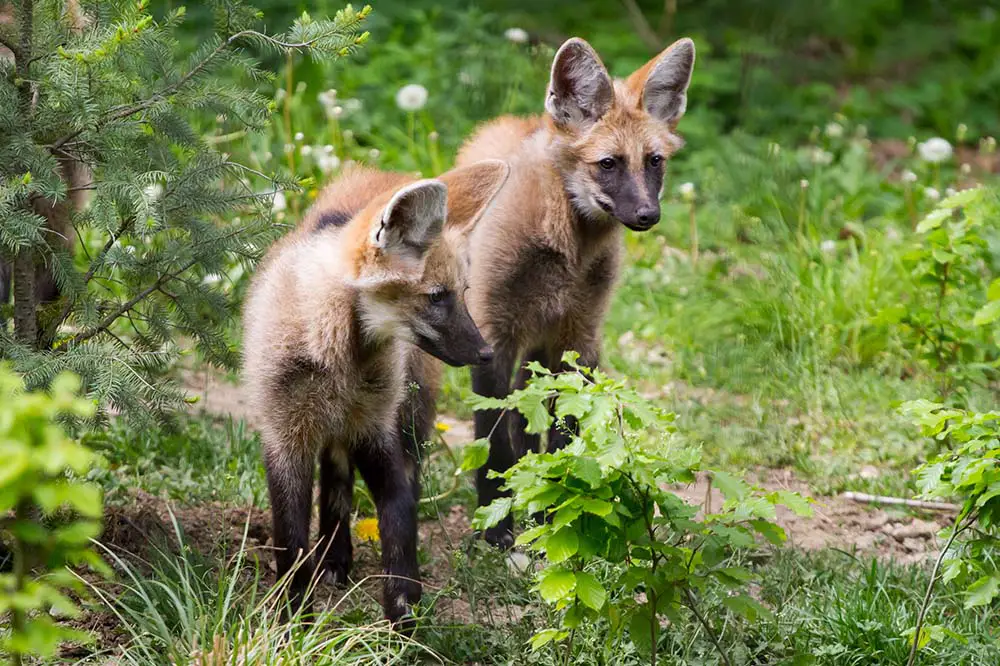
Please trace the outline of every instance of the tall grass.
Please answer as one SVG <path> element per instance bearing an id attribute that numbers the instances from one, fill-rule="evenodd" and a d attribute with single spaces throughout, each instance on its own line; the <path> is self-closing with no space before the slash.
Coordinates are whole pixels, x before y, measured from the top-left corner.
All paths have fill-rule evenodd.
<path id="1" fill-rule="evenodd" d="M 313 666 L 379 665 L 442 662 L 438 656 L 415 641 L 393 631 L 387 622 L 354 624 L 344 622 L 339 612 L 360 587 L 360 583 L 315 615 L 304 616 L 299 611 L 283 621 L 285 580 L 267 589 L 257 555 L 247 548 L 246 529 L 239 551 L 223 563 L 205 557 L 187 546 L 180 525 L 173 519 L 174 536 L 180 545 L 177 554 L 158 549 L 149 562 L 138 564 L 105 546 L 105 555 L 119 573 L 120 583 L 112 589 L 90 584 L 91 590 L 118 622 L 127 638 L 114 652 L 115 663 L 139 666 Z"/>

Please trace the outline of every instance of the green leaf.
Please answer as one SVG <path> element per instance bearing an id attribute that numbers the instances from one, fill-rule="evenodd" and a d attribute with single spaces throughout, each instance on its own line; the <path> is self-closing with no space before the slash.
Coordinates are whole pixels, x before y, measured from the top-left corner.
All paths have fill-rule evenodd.
<path id="1" fill-rule="evenodd" d="M 490 444 L 488 438 L 480 438 L 465 446 L 463 450 L 463 458 L 460 467 L 460 471 L 470 471 L 477 470 L 481 467 L 486 464 L 489 454 Z"/>
<path id="2" fill-rule="evenodd" d="M 546 539 L 545 546 L 547 558 L 554 563 L 561 563 L 575 555 L 579 547 L 579 539 L 575 529 L 569 527 L 565 527 L 553 533 Z"/>
<path id="3" fill-rule="evenodd" d="M 961 190 L 943 199 L 938 205 L 939 208 L 947 209 L 964 207 L 982 199 L 984 191 L 982 187 L 977 187 Z"/>
<path id="4" fill-rule="evenodd" d="M 473 519 L 473 526 L 479 529 L 486 529 L 494 526 L 498 524 L 510 514 L 513 500 L 509 497 L 502 497 L 494 500 L 490 505 L 476 509 Z"/>
<path id="5" fill-rule="evenodd" d="M 580 507 L 586 512 L 601 517 L 605 517 L 612 513 L 614 509 L 614 505 L 610 502 L 604 500 L 593 498 L 585 499 Z"/>
<path id="6" fill-rule="evenodd" d="M 515 545 L 523 545 L 532 543 L 552 530 L 552 526 L 547 523 L 543 523 L 542 525 L 537 525 L 526 530 L 519 534 L 515 540 Z"/>
<path id="7" fill-rule="evenodd" d="M 750 487 L 742 480 L 722 471 L 712 471 L 712 479 L 713 483 L 720 491 L 727 500 L 741 500 L 748 496 L 750 492 Z"/>
<path id="8" fill-rule="evenodd" d="M 812 516 L 813 512 L 811 505 L 812 501 L 811 498 L 804 498 L 798 493 L 785 490 L 780 490 L 776 492 L 777 501 L 785 506 L 797 515 L 804 517 Z"/>
<path id="9" fill-rule="evenodd" d="M 922 234 L 937 228 L 941 226 L 945 220 L 949 218 L 952 214 L 951 209 L 946 209 L 938 208 L 926 216 L 916 227 L 916 232 Z"/>
<path id="10" fill-rule="evenodd" d="M 723 599 L 723 604 L 732 611 L 743 617 L 751 622 L 755 622 L 759 618 L 769 618 L 773 615 L 771 611 L 753 598 L 744 594 L 738 594 L 740 595 L 728 596 Z"/>
<path id="11" fill-rule="evenodd" d="M 973 318 L 973 325 L 978 326 L 982 326 L 993 322 L 1000 318 L 1000 300 L 992 300 L 977 311 Z"/>
<path id="12" fill-rule="evenodd" d="M 966 609 L 987 605 L 992 602 L 994 598 L 1000 594 L 1000 574 L 994 574 L 990 576 L 985 576 L 971 584 L 967 590 L 966 600 L 964 605 Z"/>
<path id="13" fill-rule="evenodd" d="M 629 635 L 633 643 L 641 655 L 651 655 L 653 647 L 653 632 L 659 628 L 655 627 L 648 606 L 641 606 L 634 611 L 629 620 Z"/>
<path id="14" fill-rule="evenodd" d="M 575 457 L 570 467 L 570 473 L 575 477 L 587 483 L 592 488 L 596 488 L 601 482 L 602 477 L 600 466 L 596 460 L 589 458 Z"/>
<path id="15" fill-rule="evenodd" d="M 547 406 L 548 398 L 545 394 L 525 390 L 517 394 L 516 408 L 523 414 L 527 421 L 526 432 L 536 434 L 547 432 L 552 422 L 552 417 Z"/>
<path id="16" fill-rule="evenodd" d="M 750 524 L 756 532 L 757 532 L 773 545 L 781 545 L 786 541 L 787 536 L 784 530 L 778 525 L 766 520 L 759 519 L 755 520 L 751 520 Z"/>
<path id="17" fill-rule="evenodd" d="M 553 568 L 543 571 L 538 585 L 538 589 L 542 597 L 546 602 L 551 603 L 566 599 L 575 591 L 576 579 L 574 572 L 559 568 Z"/>
<path id="18" fill-rule="evenodd" d="M 941 580 L 946 585 L 964 573 L 965 569 L 965 564 L 963 560 L 959 558 L 952 558 L 947 560 L 943 563 Z"/>
<path id="19" fill-rule="evenodd" d="M 547 629 L 537 632 L 529 641 L 532 650 L 536 651 L 545 645 L 551 642 L 563 640 L 568 637 L 569 632 L 555 629 Z"/>
<path id="20" fill-rule="evenodd" d="M 565 392 L 560 394 L 557 399 L 555 413 L 560 418 L 564 418 L 567 416 L 573 416 L 579 419 L 586 415 L 589 411 L 592 398 L 586 393 Z"/>
<path id="21" fill-rule="evenodd" d="M 1000 277 L 993 279 L 989 286 L 987 293 L 987 297 L 989 301 L 995 301 L 1000 300 Z"/>
<path id="22" fill-rule="evenodd" d="M 576 590 L 577 598 L 585 605 L 596 611 L 600 611 L 604 605 L 607 597 L 606 591 L 597 579 L 591 574 L 584 572 L 576 572 Z"/>

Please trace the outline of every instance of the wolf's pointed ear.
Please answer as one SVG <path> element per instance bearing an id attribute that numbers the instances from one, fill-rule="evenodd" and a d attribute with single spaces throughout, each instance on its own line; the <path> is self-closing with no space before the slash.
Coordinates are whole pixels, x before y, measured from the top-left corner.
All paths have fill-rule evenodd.
<path id="1" fill-rule="evenodd" d="M 544 107 L 560 127 L 580 129 L 598 120 L 611 108 L 614 98 L 612 81 L 605 67 L 592 47 L 585 41 L 579 38 L 571 38 L 563 44 L 557 52 L 552 65 L 550 81 Z"/>
<path id="2" fill-rule="evenodd" d="M 510 173 L 510 166 L 502 160 L 488 159 L 452 170 L 440 176 L 440 180 L 446 184 L 448 189 L 448 213 L 447 230 L 454 230 L 468 234 L 483 216 L 506 182 Z"/>
<path id="3" fill-rule="evenodd" d="M 685 112 L 687 99 L 686 92 L 690 82 L 695 61 L 695 47 L 692 39 L 684 38 L 674 43 L 635 72 L 627 79 L 626 84 L 640 99 L 642 107 L 652 116 L 674 128 Z"/>
<path id="4" fill-rule="evenodd" d="M 418 260 L 422 258 L 430 246 L 440 235 L 447 212 L 447 186 L 439 180 L 434 179 L 415 182 L 396 191 L 373 226 L 370 237 L 372 244 L 388 254 L 397 254 Z"/>

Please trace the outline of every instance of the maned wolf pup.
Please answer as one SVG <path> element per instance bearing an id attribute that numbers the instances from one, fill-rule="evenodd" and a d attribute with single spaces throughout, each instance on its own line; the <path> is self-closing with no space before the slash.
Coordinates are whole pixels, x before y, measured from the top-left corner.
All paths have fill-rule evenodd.
<path id="1" fill-rule="evenodd" d="M 502 117 L 486 124 L 462 147 L 457 160 L 460 165 L 487 158 L 505 159 L 512 165 L 510 181 L 471 238 L 470 312 L 496 353 L 491 365 L 473 370 L 473 389 L 482 396 L 500 397 L 523 385 L 525 361 L 535 360 L 555 371 L 564 351 L 576 350 L 585 365 L 594 366 L 599 357 L 601 329 L 621 260 L 624 227 L 642 232 L 658 223 L 666 160 L 684 143 L 673 131 L 686 108 L 686 93 L 696 56 L 692 40 L 680 39 L 625 80 L 612 80 L 594 49 L 577 37 L 564 43 L 555 56 L 543 116 L 528 118 Z M 539 442 L 524 433 L 522 417 L 493 411 L 476 412 L 475 429 L 477 439 L 493 433 L 489 458 L 477 479 L 479 504 L 484 506 L 500 495 L 500 481 L 489 477 L 489 470 L 504 470 Z M 513 543 L 510 519 L 484 534 L 489 542 L 507 548 Z M 553 427 L 548 439 L 550 448 L 566 445 L 568 434 Z"/>
<path id="2" fill-rule="evenodd" d="M 355 465 L 360 471 L 376 503 L 383 554 L 385 616 L 394 622 L 404 619 L 421 594 L 416 551 L 416 502 L 419 494 L 415 470 L 404 448 L 414 442 L 402 432 L 410 417 L 405 405 L 410 375 L 433 384 L 437 366 L 423 351 L 455 366 L 489 362 L 493 354 L 470 317 L 465 303 L 467 235 L 508 177 L 509 167 L 502 161 L 488 160 L 446 173 L 438 179 L 416 181 L 405 175 L 356 168 L 326 187 L 299 227 L 270 250 L 253 282 L 244 311 L 245 377 L 259 422 L 272 509 L 274 545 L 279 579 L 299 564 L 289 585 L 293 609 L 302 603 L 316 568 L 307 557 L 316 460 L 320 466 L 319 569 L 344 583 L 351 563 L 350 518 Z M 433 414 L 421 413 L 422 437 Z"/>

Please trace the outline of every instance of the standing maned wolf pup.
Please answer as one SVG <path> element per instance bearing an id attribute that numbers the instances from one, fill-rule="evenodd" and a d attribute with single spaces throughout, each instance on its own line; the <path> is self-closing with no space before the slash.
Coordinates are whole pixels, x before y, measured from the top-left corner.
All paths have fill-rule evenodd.
<path id="1" fill-rule="evenodd" d="M 528 118 L 503 117 L 486 124 L 462 147 L 457 160 L 460 165 L 487 158 L 507 159 L 511 166 L 510 181 L 471 238 L 470 312 L 496 352 L 492 364 L 473 370 L 473 390 L 480 395 L 502 398 L 525 381 L 524 363 L 533 360 L 557 371 L 563 351 L 576 350 L 586 366 L 598 363 L 602 325 L 622 257 L 623 226 L 638 232 L 648 230 L 658 222 L 666 161 L 684 142 L 673 132 L 685 110 L 687 89 L 696 57 L 692 40 L 680 39 L 626 79 L 613 81 L 590 44 L 576 37 L 565 42 L 554 57 L 543 116 Z M 476 412 L 475 437 L 492 436 L 488 461 L 477 477 L 478 503 L 484 506 L 500 495 L 501 480 L 488 477 L 489 470 L 504 471 L 527 451 L 537 449 L 538 439 L 525 434 L 521 416 L 492 410 Z M 508 548 L 512 543 L 512 523 L 510 518 L 483 535 L 492 544 Z M 553 426 L 548 439 L 550 449 L 564 446 L 569 434 Z"/>
<path id="2" fill-rule="evenodd" d="M 302 605 L 317 568 L 340 584 L 346 581 L 351 561 L 350 519 L 355 465 L 361 473 L 376 503 L 383 557 L 385 616 L 395 623 L 406 619 L 421 593 L 417 561 L 417 501 L 419 494 L 415 445 L 423 442 L 433 416 L 432 398 L 440 367 L 424 351 L 454 366 L 489 362 L 493 354 L 469 315 L 465 302 L 467 236 L 508 177 L 509 167 L 500 160 L 488 160 L 448 172 L 437 179 L 415 181 L 410 176 L 353 168 L 323 191 L 298 228 L 271 248 L 252 284 L 244 312 L 245 376 L 261 430 L 272 512 L 278 579 L 293 571 L 289 592 L 292 609 Z M 308 556 L 314 473 L 318 456 L 320 473 L 318 565 Z M 409 378 L 420 378 L 421 389 L 408 396 Z"/>

